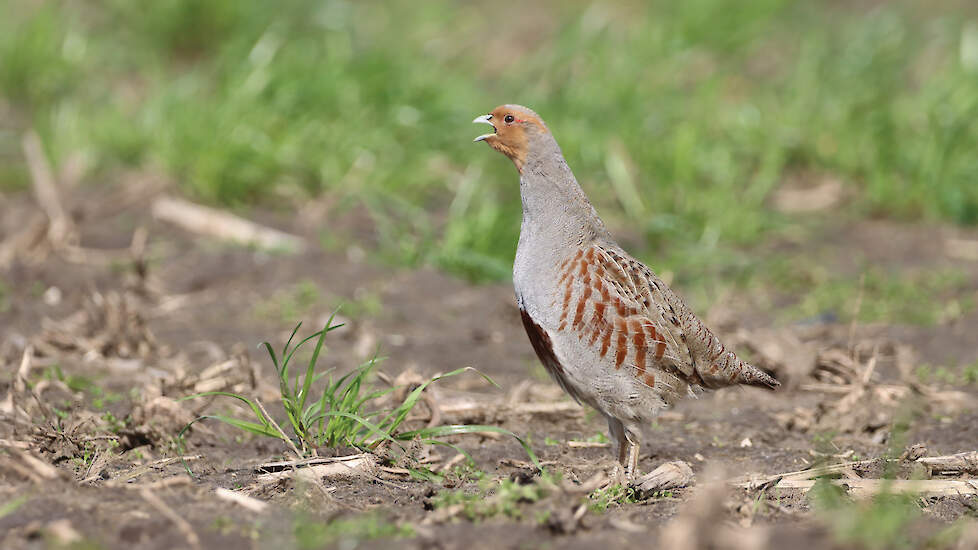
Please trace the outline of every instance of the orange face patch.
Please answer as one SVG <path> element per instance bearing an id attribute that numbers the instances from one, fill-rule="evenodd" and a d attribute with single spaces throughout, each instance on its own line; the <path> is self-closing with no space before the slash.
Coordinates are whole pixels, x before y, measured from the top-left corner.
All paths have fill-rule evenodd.
<path id="1" fill-rule="evenodd" d="M 495 133 L 489 136 L 485 140 L 491 147 L 505 155 L 513 161 L 520 173 L 527 157 L 529 146 L 529 140 L 526 129 L 531 126 L 536 130 L 544 132 L 548 131 L 541 119 L 534 113 L 525 108 L 514 105 L 503 105 L 496 108 L 491 112 L 489 121 L 495 129 Z"/>

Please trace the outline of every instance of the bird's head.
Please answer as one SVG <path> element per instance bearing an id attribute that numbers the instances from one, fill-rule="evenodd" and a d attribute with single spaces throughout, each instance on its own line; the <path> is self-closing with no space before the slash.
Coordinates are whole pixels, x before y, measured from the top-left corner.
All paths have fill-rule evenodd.
<path id="1" fill-rule="evenodd" d="M 489 124 L 493 127 L 495 131 L 476 137 L 474 141 L 485 141 L 489 146 L 510 158 L 521 173 L 527 157 L 533 150 L 535 144 L 548 137 L 549 131 L 539 116 L 529 108 L 518 105 L 500 105 L 488 114 L 477 117 L 473 122 Z"/>

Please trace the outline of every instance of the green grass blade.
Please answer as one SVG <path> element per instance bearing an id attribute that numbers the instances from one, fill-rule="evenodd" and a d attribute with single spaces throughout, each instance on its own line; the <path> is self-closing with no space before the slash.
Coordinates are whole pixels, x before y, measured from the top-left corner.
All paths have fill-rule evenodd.
<path id="1" fill-rule="evenodd" d="M 335 381 L 329 378 L 322 396 L 310 403 L 310 396 L 314 382 L 332 371 L 316 374 L 315 369 L 323 349 L 326 333 L 342 325 L 333 325 L 335 311 L 322 330 L 301 340 L 292 346 L 301 323 L 296 326 L 282 352 L 281 363 L 269 343 L 263 343 L 279 374 L 283 408 L 289 420 L 295 438 L 305 448 L 314 445 L 348 445 L 368 450 L 381 441 L 389 441 L 402 448 L 399 441 L 418 439 L 427 444 L 446 445 L 462 453 L 472 462 L 472 457 L 455 445 L 439 440 L 444 437 L 477 432 L 493 432 L 508 435 L 518 440 L 535 465 L 540 468 L 539 461 L 529 446 L 513 432 L 494 426 L 453 425 L 419 429 L 394 435 L 420 399 L 424 390 L 433 382 L 472 370 L 494 385 L 494 380 L 476 370 L 466 367 L 432 377 L 413 389 L 394 409 L 361 412 L 368 402 L 391 392 L 397 388 L 371 389 L 366 380 L 379 361 L 376 355 L 352 371 L 345 374 Z M 182 399 L 189 399 L 208 396 L 224 396 L 239 400 L 250 408 L 257 421 L 242 420 L 222 415 L 203 416 L 188 424 L 180 433 L 180 439 L 193 423 L 205 419 L 212 418 L 247 432 L 283 440 L 283 435 L 275 428 L 255 401 L 239 394 L 221 391 L 197 393 Z M 304 373 L 296 378 L 293 385 L 288 373 L 289 364 L 297 350 L 315 337 L 317 342 Z M 318 430 L 312 430 L 318 423 Z M 373 420 L 382 417 L 380 422 Z"/>
<path id="2" fill-rule="evenodd" d="M 420 398 L 421 394 L 428 385 L 441 379 L 457 375 L 470 370 L 474 371 L 481 375 L 492 383 L 496 383 L 475 369 L 468 367 L 464 367 L 447 373 L 434 376 L 420 385 L 411 392 L 400 405 L 393 410 L 380 424 L 388 427 L 388 431 L 394 432 L 404 420 Z"/>
<path id="3" fill-rule="evenodd" d="M 537 457 L 528 444 L 521 438 L 511 431 L 496 426 L 476 425 L 444 425 L 405 432 L 395 435 L 394 438 L 401 440 L 410 440 L 416 437 L 424 439 L 433 439 L 456 435 L 483 432 L 491 432 L 498 433 L 510 436 L 516 439 L 524 449 L 532 462 L 539 470 L 543 469 Z"/>
<path id="4" fill-rule="evenodd" d="M 180 401 L 202 397 L 211 396 L 221 396 L 230 397 L 241 401 L 249 406 L 256 417 L 264 423 L 266 423 L 263 415 L 260 409 L 255 402 L 243 396 L 229 392 L 217 391 L 211 391 L 190 395 L 177 400 Z"/>
<path id="5" fill-rule="evenodd" d="M 312 420 L 321 410 L 320 405 L 321 401 L 316 401 L 309 405 L 303 412 L 302 416 L 303 424 L 307 426 L 311 426 L 314 421 Z"/>
<path id="6" fill-rule="evenodd" d="M 444 475 L 439 474 L 427 468 L 418 468 L 408 467 L 410 477 L 421 482 L 429 482 L 437 484 L 441 484 L 444 479 Z"/>
<path id="7" fill-rule="evenodd" d="M 196 420 L 209 419 L 214 419 L 225 423 L 239 429 L 258 435 L 279 439 L 283 439 L 280 433 L 274 427 L 269 424 L 265 424 L 232 418 L 222 415 L 208 415 L 199 418 Z"/>
<path id="8" fill-rule="evenodd" d="M 291 354 L 289 354 L 289 347 L 295 336 L 302 324 L 301 320 L 294 328 L 282 350 L 282 361 L 281 365 L 276 361 L 276 357 L 271 345 L 267 342 L 264 343 L 269 354 L 272 358 L 276 371 L 280 378 L 280 383 L 283 387 L 283 395 L 285 395 L 288 381 L 288 371 L 287 367 Z"/>
<path id="9" fill-rule="evenodd" d="M 358 401 L 356 403 L 354 408 L 359 409 L 367 402 L 372 400 L 377 399 L 394 391 L 396 388 L 385 388 L 383 389 L 376 390 L 364 396 Z M 372 414 L 381 414 L 382 411 L 376 411 Z"/>
<path id="10" fill-rule="evenodd" d="M 285 364 L 280 364 L 273 348 L 268 341 L 262 343 L 271 359 L 277 375 L 279 379 L 280 388 L 280 392 L 283 396 L 288 395 L 288 388 L 287 384 L 288 378 L 288 372 Z M 293 336 L 298 329 L 298 325 L 293 332 Z M 290 335 L 290 342 L 292 337 Z"/>
<path id="11" fill-rule="evenodd" d="M 286 415 L 296 437 L 304 440 L 308 438 L 308 430 L 305 424 L 302 423 L 301 412 L 297 409 L 297 405 L 293 397 L 283 397 L 282 402 Z"/>
<path id="12" fill-rule="evenodd" d="M 298 409 L 304 409 L 307 398 L 313 382 L 315 369 L 323 344 L 326 335 L 329 331 L 336 312 L 334 311 L 321 331 L 312 355 L 309 361 L 304 378 L 302 389 L 299 395 Z"/>
<path id="13" fill-rule="evenodd" d="M 204 415 L 194 419 L 181 429 L 177 436 L 178 450 L 181 456 L 181 461 L 186 471 L 192 478 L 197 479 L 186 460 L 183 457 L 186 448 L 184 434 L 197 422 L 208 419 L 215 419 L 221 421 L 238 428 L 254 433 L 282 440 L 281 434 L 271 426 L 245 421 L 238 420 L 220 415 Z M 259 415 L 259 419 L 264 417 Z M 231 397 L 237 397 L 232 394 Z"/>
<path id="14" fill-rule="evenodd" d="M 289 388 L 290 375 L 289 374 L 289 366 L 292 356 L 301 346 L 305 341 L 305 339 L 295 346 L 290 351 L 289 347 L 302 324 L 301 320 L 293 330 L 282 351 L 282 369 L 280 375 L 280 383 L 282 387 L 282 392 L 283 396 L 296 397 L 297 387 L 294 386 L 290 393 Z"/>
<path id="15" fill-rule="evenodd" d="M 376 434 L 381 439 L 389 441 L 400 446 L 398 439 L 394 438 L 391 434 L 362 416 L 342 411 L 329 411 L 322 413 L 322 417 L 332 417 L 345 418 L 353 421 L 367 429 L 368 433 L 360 437 L 358 441 L 349 441 L 348 443 L 358 447 L 371 445 L 376 441 L 367 441 Z M 319 420 L 318 417 L 313 420 Z"/>
<path id="16" fill-rule="evenodd" d="M 282 352 L 282 356 L 287 362 L 287 357 L 290 345 L 301 326 L 303 322 L 299 321 L 293 330 L 284 347 Z"/>
<path id="17" fill-rule="evenodd" d="M 331 393 L 335 394 L 344 383 L 352 376 L 361 376 L 361 373 L 365 370 L 369 370 L 373 368 L 373 365 L 369 363 L 362 365 L 340 377 L 333 385 L 331 389 Z"/>
<path id="18" fill-rule="evenodd" d="M 271 359 L 277 374 L 279 373 L 280 369 L 278 361 L 274 350 L 269 342 L 265 341 L 259 347 L 264 346 Z"/>
<path id="19" fill-rule="evenodd" d="M 17 511 L 28 499 L 27 495 L 22 495 L 11 499 L 7 502 L 0 505 L 0 519 Z"/>
<path id="20" fill-rule="evenodd" d="M 309 341 L 322 335 L 322 331 L 318 331 L 304 338 L 297 344 L 293 347 L 286 357 L 285 361 L 287 362 L 291 360 L 292 355 L 305 344 Z M 330 325 L 336 312 L 334 311 L 327 323 L 327 326 L 323 329 L 327 333 L 342 327 L 346 324 L 342 323 L 335 325 Z"/>

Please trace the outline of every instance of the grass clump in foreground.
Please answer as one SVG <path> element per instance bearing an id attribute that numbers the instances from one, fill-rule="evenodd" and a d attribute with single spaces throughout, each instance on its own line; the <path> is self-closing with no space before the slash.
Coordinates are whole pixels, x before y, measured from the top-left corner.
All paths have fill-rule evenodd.
<path id="1" fill-rule="evenodd" d="M 431 503 L 435 509 L 444 509 L 463 516 L 471 521 L 477 521 L 502 515 L 512 519 L 523 519 L 525 511 L 520 504 L 535 504 L 557 491 L 559 479 L 549 473 L 545 473 L 531 483 L 521 483 L 517 480 L 505 479 L 500 480 L 480 479 L 477 491 L 469 492 L 462 490 L 442 490 L 431 498 Z M 539 521 L 546 521 L 548 513 L 541 510 L 534 517 Z"/>
<path id="2" fill-rule="evenodd" d="M 293 521 L 293 532 L 297 545 L 301 549 L 315 549 L 322 548 L 331 542 L 342 541 L 341 547 L 353 547 L 349 544 L 342 544 L 349 540 L 355 546 L 356 541 L 380 538 L 407 538 L 415 536 L 415 531 L 410 525 L 399 523 L 392 523 L 375 513 L 367 513 L 353 517 L 336 519 L 326 522 L 317 521 L 315 518 L 301 515 Z"/>
<path id="3" fill-rule="evenodd" d="M 916 495 L 893 493 L 885 489 L 871 498 L 860 501 L 849 500 L 843 489 L 825 479 L 820 479 L 811 490 L 810 497 L 821 521 L 830 529 L 835 539 L 848 548 L 871 550 L 923 548 L 952 548 L 961 533 L 961 524 L 955 524 L 936 530 L 926 522 L 919 503 L 920 497 Z"/>
<path id="4" fill-rule="evenodd" d="M 594 512 L 604 512 L 614 504 L 619 504 L 634 503 L 640 500 L 636 492 L 633 488 L 624 485 L 616 484 L 595 491 L 589 495 L 589 500 L 588 505 L 590 510 Z"/>
<path id="5" fill-rule="evenodd" d="M 401 402 L 390 408 L 371 409 L 371 404 L 377 399 L 393 392 L 395 388 L 373 389 L 367 380 L 377 363 L 376 357 L 348 373 L 334 380 L 331 370 L 317 373 L 317 365 L 326 335 L 343 324 L 334 324 L 332 315 L 323 329 L 291 345 L 302 323 L 296 326 L 279 356 L 268 342 L 262 343 L 271 359 L 279 380 L 282 405 L 288 421 L 283 426 L 277 425 L 260 402 L 238 394 L 227 392 L 205 392 L 186 397 L 224 396 L 246 403 L 256 420 L 246 420 L 223 415 L 205 415 L 194 420 L 180 432 L 180 439 L 194 423 L 206 419 L 215 419 L 250 433 L 282 440 L 304 456 L 315 456 L 319 447 L 354 447 L 366 452 L 374 450 L 385 441 L 400 447 L 400 442 L 416 440 L 422 443 L 448 446 L 468 456 L 463 449 L 443 440 L 450 436 L 478 432 L 495 432 L 515 437 L 539 469 L 539 461 L 527 443 L 513 432 L 496 426 L 478 425 L 444 425 L 404 431 L 400 428 L 428 385 L 441 379 L 457 375 L 472 369 L 464 368 L 430 378 L 409 392 Z M 291 369 L 297 351 L 313 339 L 315 346 L 305 369 L 293 376 Z M 313 395 L 316 388 L 321 388 L 318 396 Z M 324 387 L 319 383 L 325 378 Z"/>

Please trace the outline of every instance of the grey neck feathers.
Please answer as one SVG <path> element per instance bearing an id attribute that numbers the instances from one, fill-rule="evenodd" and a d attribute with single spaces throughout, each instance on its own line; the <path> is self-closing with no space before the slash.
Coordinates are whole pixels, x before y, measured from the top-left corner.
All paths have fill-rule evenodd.
<path id="1" fill-rule="evenodd" d="M 550 246 L 583 244 L 607 235 L 604 225 L 586 196 L 566 162 L 558 145 L 550 133 L 534 135 L 520 179 L 523 214 L 523 223 L 521 233 L 521 245 L 524 238 L 541 239 L 540 244 Z"/>

